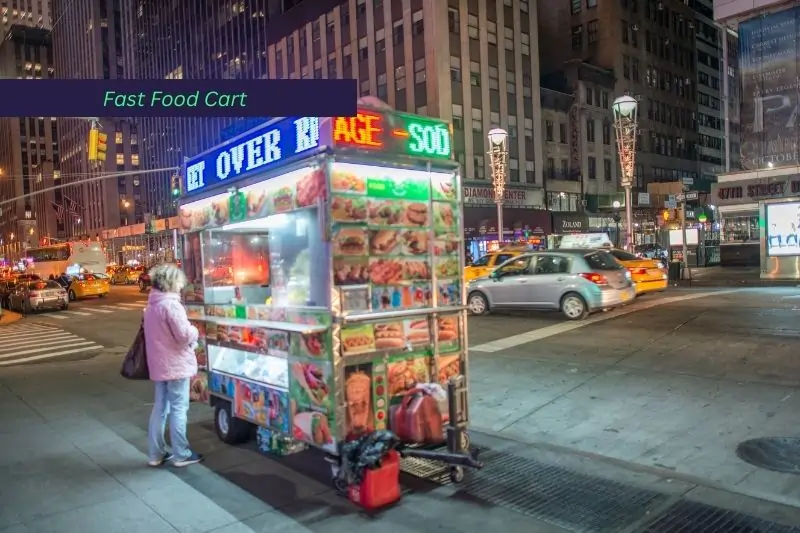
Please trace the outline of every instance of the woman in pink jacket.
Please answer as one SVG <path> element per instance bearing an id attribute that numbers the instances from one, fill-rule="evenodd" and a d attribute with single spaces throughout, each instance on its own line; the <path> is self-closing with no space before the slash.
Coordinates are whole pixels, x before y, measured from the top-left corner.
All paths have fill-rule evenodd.
<path id="1" fill-rule="evenodd" d="M 170 460 L 175 467 L 182 467 L 201 462 L 203 457 L 190 449 L 187 437 L 187 418 L 190 401 L 190 380 L 198 371 L 195 349 L 198 339 L 198 330 L 189 321 L 180 295 L 187 282 L 185 275 L 175 264 L 164 263 L 150 270 L 152 290 L 144 314 L 144 330 L 150 379 L 155 383 L 155 400 L 149 423 L 149 465 L 159 466 Z M 169 419 L 171 452 L 165 441 L 165 429 Z"/>

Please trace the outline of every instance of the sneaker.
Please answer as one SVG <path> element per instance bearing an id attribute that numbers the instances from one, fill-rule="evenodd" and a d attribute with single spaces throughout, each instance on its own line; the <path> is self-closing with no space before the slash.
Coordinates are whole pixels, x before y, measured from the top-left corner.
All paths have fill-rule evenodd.
<path id="1" fill-rule="evenodd" d="M 173 460 L 174 456 L 170 453 L 165 453 L 160 459 L 152 460 L 148 461 L 148 465 L 153 467 L 157 467 L 162 465 L 169 461 Z"/>
<path id="2" fill-rule="evenodd" d="M 190 456 L 184 459 L 173 460 L 173 466 L 178 467 L 185 467 L 191 465 L 196 464 L 200 462 L 204 459 L 202 455 L 193 452 Z"/>

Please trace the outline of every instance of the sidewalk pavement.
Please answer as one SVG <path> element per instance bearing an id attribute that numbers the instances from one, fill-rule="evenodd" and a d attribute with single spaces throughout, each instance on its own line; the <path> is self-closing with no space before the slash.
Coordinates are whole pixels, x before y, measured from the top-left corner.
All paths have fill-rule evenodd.
<path id="1" fill-rule="evenodd" d="M 761 267 L 730 267 L 712 266 L 710 267 L 699 267 L 690 269 L 692 279 L 684 279 L 679 282 L 679 286 L 686 287 L 793 287 L 800 285 L 800 280 L 781 280 L 761 279 Z"/>
<path id="2" fill-rule="evenodd" d="M 0 327 L 12 324 L 18 321 L 22 318 L 21 314 L 4 309 L 0 310 Z"/>
<path id="3" fill-rule="evenodd" d="M 788 525 L 800 523 L 800 510 L 709 488 L 696 481 L 677 479 L 671 472 L 575 454 L 553 446 L 538 446 L 473 432 L 473 443 L 490 448 L 484 454 L 486 470 L 470 474 L 462 485 L 442 485 L 406 479 L 410 491 L 399 504 L 375 516 L 365 515 L 330 489 L 326 465 L 315 454 L 302 454 L 276 460 L 256 453 L 252 446 L 232 447 L 221 443 L 213 433 L 210 408 L 195 404 L 191 410 L 190 439 L 194 448 L 207 456 L 204 463 L 183 469 L 145 467 L 146 422 L 152 404 L 150 383 L 126 381 L 118 377 L 119 356 L 102 356 L 88 361 L 12 368 L 0 373 L 0 438 L 4 444 L 0 464 L 5 476 L 0 487 L 0 532 L 5 533 L 162 533 L 269 533 L 386 533 L 505 531 L 511 533 L 665 533 L 669 524 L 684 523 L 689 531 L 730 532 L 747 522 L 753 531 L 799 532 Z M 710 520 L 723 527 L 704 529 Z"/>

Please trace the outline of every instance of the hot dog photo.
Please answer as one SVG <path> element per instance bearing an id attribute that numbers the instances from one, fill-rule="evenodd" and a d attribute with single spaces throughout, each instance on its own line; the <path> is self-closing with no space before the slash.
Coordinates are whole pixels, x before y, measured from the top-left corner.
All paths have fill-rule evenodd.
<path id="1" fill-rule="evenodd" d="M 374 328 L 375 346 L 377 350 L 390 350 L 403 349 L 406 344 L 404 329 L 402 321 L 395 323 L 374 324 Z"/>

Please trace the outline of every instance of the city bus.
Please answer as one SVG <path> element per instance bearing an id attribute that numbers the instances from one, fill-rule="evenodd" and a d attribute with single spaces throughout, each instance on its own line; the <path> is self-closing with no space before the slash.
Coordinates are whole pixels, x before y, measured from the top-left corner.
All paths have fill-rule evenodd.
<path id="1" fill-rule="evenodd" d="M 31 248 L 26 251 L 26 272 L 38 274 L 42 279 L 47 279 L 51 276 L 58 277 L 64 273 L 75 275 L 82 272 L 105 274 L 107 265 L 106 257 L 101 243 L 93 241 L 72 241 L 64 243 L 36 248 Z"/>

